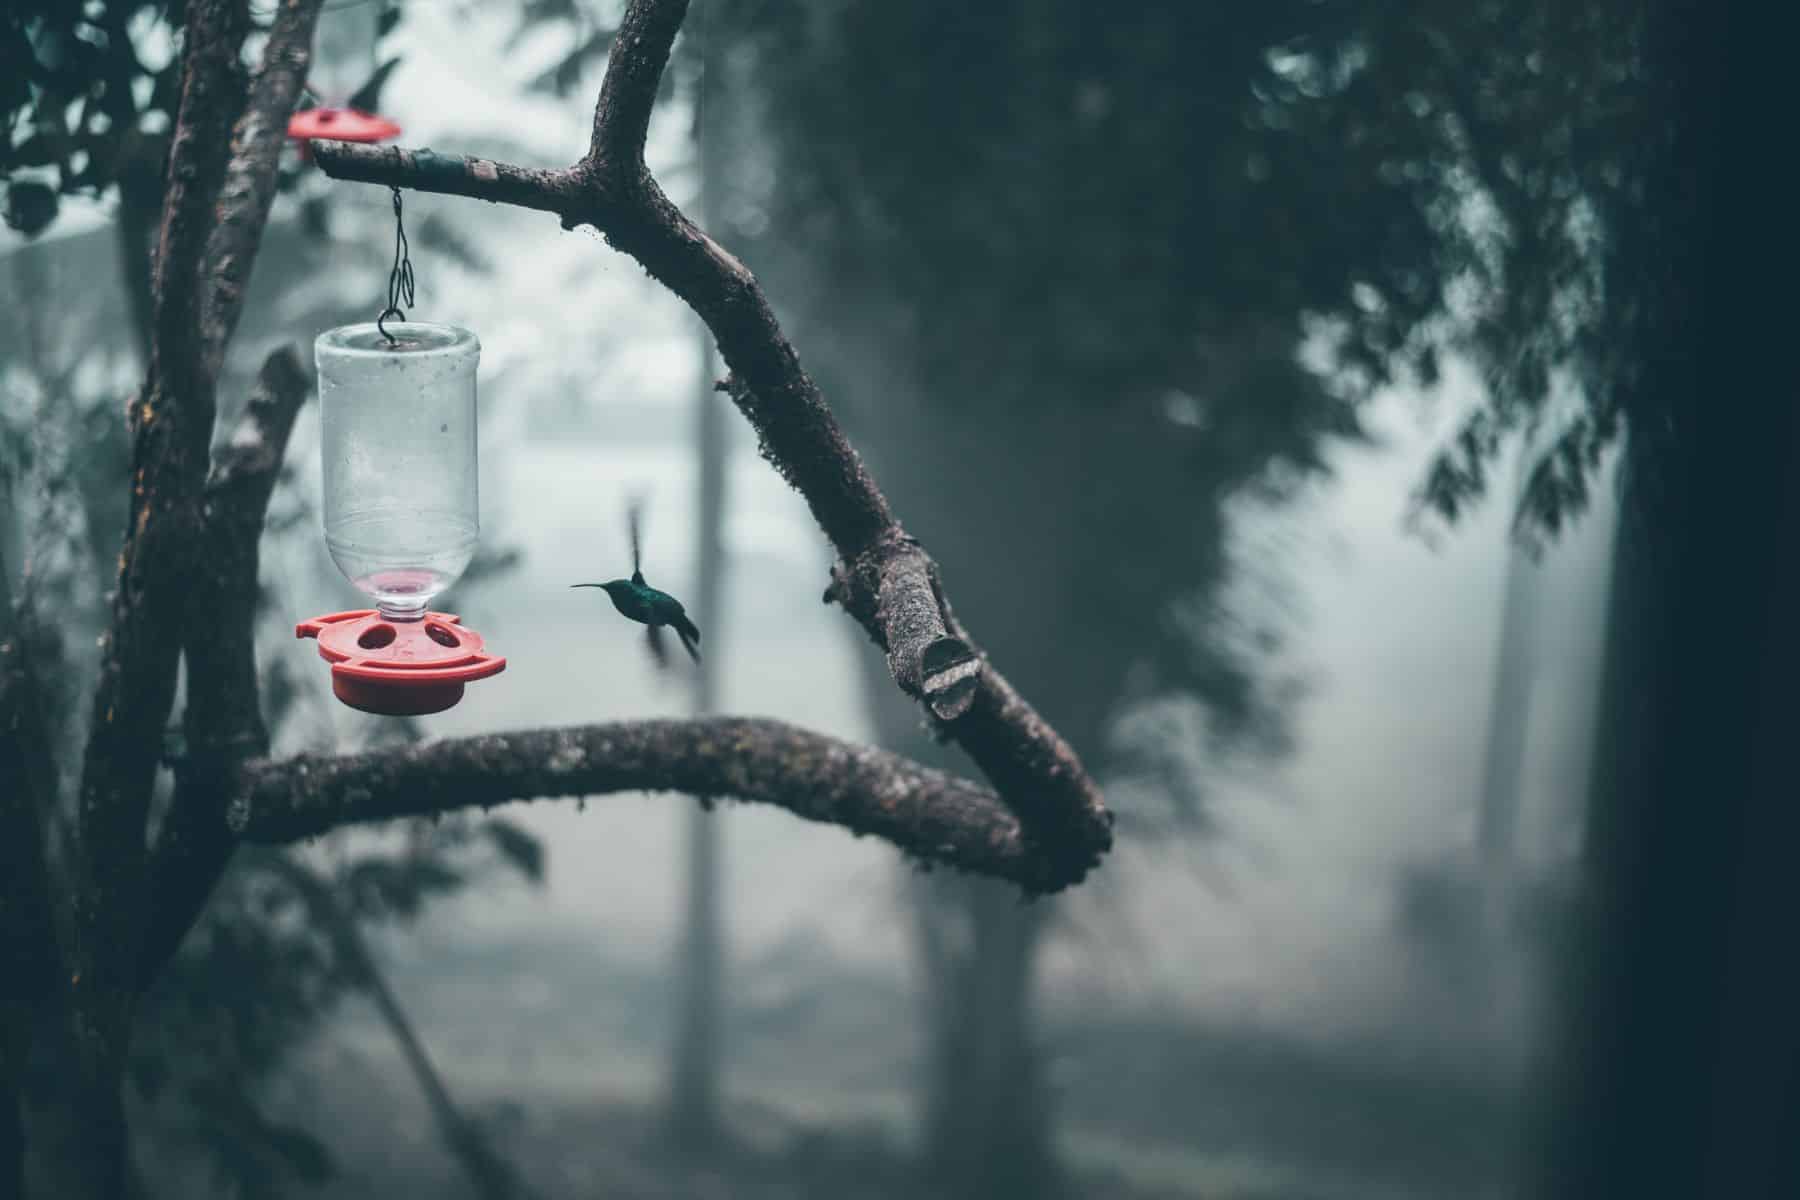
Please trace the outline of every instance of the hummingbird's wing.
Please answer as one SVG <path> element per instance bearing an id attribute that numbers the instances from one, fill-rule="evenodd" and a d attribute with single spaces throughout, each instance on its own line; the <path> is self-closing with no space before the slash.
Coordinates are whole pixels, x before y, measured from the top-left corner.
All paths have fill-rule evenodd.
<path id="1" fill-rule="evenodd" d="M 662 634 L 662 627 L 653 624 L 646 625 L 646 638 L 647 644 L 658 667 L 665 669 L 669 666 L 669 656 L 667 647 Z"/>
<path id="2" fill-rule="evenodd" d="M 630 501 L 628 507 L 628 519 L 633 571 L 634 577 L 641 574 L 641 533 L 643 502 L 641 497 L 634 496 Z"/>

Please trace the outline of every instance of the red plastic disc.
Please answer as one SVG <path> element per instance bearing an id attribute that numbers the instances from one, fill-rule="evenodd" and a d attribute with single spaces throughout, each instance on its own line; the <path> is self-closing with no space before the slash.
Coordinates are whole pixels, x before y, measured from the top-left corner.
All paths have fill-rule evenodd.
<path id="1" fill-rule="evenodd" d="M 398 125 L 384 117 L 346 108 L 319 107 L 296 112 L 291 116 L 288 126 L 288 137 L 299 140 L 326 139 L 354 142 L 378 142 L 397 137 L 402 131 Z"/>
<path id="2" fill-rule="evenodd" d="M 296 625 L 296 637 L 318 639 L 320 656 L 330 663 L 334 692 L 341 702 L 359 710 L 381 715 L 424 715 L 452 708 L 463 696 L 466 682 L 489 677 L 504 670 L 505 659 L 485 653 L 482 636 L 462 626 L 457 616 L 430 611 L 414 622 L 389 621 L 374 610 L 353 610 L 314 618 Z"/>

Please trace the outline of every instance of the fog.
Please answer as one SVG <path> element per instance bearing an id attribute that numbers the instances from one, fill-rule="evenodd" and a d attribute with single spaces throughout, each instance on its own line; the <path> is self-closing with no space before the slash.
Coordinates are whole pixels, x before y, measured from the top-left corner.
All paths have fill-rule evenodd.
<path id="1" fill-rule="evenodd" d="M 1267 753 L 1209 737 L 1203 703 L 1148 709 L 1119 736 L 1160 739 L 1205 786 L 1204 821 L 1162 820 L 1156 798 L 1085 745 L 1121 809 L 1117 849 L 1089 884 L 1054 902 L 1031 1001 L 1059 1154 L 1083 1195 L 1306 1196 L 1504 1195 L 1546 1023 L 1543 991 L 1558 894 L 1578 859 L 1594 739 L 1615 507 L 1609 454 L 1587 510 L 1533 560 L 1512 540 L 1519 443 L 1495 464 L 1493 493 L 1450 525 L 1417 518 L 1415 499 L 1435 456 L 1485 398 L 1478 367 L 1450 353 L 1440 380 L 1381 385 L 1359 408 L 1364 435 L 1325 441 L 1322 468 L 1271 495 L 1246 487 L 1226 500 L 1220 612 L 1266 615 L 1282 632 L 1256 669 L 1285 686 L 1283 747 Z M 692 798 L 663 794 L 515 804 L 505 811 L 546 849 L 542 886 L 511 877 L 484 880 L 428 904 L 415 921 L 369 926 L 379 965 L 450 1090 L 544 1195 L 804 1195 L 816 1162 L 921 1149 L 930 984 L 916 958 L 914 867 L 879 842 L 727 799 L 716 808 L 726 940 L 721 1075 L 728 1123 L 771 1164 L 766 1175 L 638 1153 L 667 1087 Z M 447 197 L 407 194 L 418 279 L 413 318 L 467 326 L 481 337 L 481 545 L 494 564 L 434 603 L 478 630 L 509 665 L 446 713 L 415 719 L 423 739 L 692 712 L 692 673 L 662 673 L 599 593 L 568 586 L 625 574 L 627 503 L 645 498 L 645 573 L 676 596 L 696 587 L 694 399 L 720 368 L 700 361 L 696 319 L 629 259 L 551 217 Z M 856 741 L 882 737 L 869 703 L 867 638 L 821 599 L 831 556 L 802 499 L 766 464 L 733 412 L 727 452 L 723 611 L 707 632 L 725 713 L 773 716 Z M 549 21 L 519 37 L 511 7 L 415 3 L 380 49 L 401 59 L 381 98 L 410 144 L 548 165 L 580 153 L 591 122 L 586 87 L 564 100 L 525 86 L 568 51 L 568 31 Z M 270 1114 L 309 1128 L 334 1152 L 339 1174 L 309 1196 L 470 1195 L 380 1014 L 354 993 L 262 1083 Z M 379 311 L 392 237 L 387 193 L 311 174 L 277 204 L 223 397 L 234 396 L 267 349 Z M 44 237 L 0 236 L 0 275 L 58 320 L 39 339 L 25 319 L 0 338 L 7 406 L 30 413 L 51 360 L 90 356 L 84 402 L 113 407 L 133 376 L 111 202 L 71 203 Z M 381 720 L 337 704 L 313 643 L 291 638 L 295 621 L 360 603 L 327 558 L 318 522 L 318 411 L 302 410 L 264 549 L 261 655 L 294 689 L 274 751 L 351 750 L 382 739 Z M 650 164 L 678 204 L 695 199 L 691 87 L 661 103 L 651 129 Z M 1519 722 L 1515 838 L 1483 855 L 1476 831 L 1489 746 Z M 326 14 L 318 86 L 346 93 L 376 64 L 368 8 Z M 406 835 L 385 828 L 331 836 L 297 852 L 325 871 Z M 9 545 L 43 545 L 54 495 L 14 488 Z M 203 1157 L 150 1147 L 140 1155 L 173 1196 L 207 1178 Z M 96 625 L 106 580 L 76 585 L 70 635 Z M 1515 572 L 1514 690 L 1499 687 L 1509 571 Z M 735 177 L 778 169 L 754 142 L 734 148 Z M 802 361 L 831 333 L 813 316 L 795 325 Z M 302 199 L 329 199 L 323 231 L 303 220 Z M 773 281 L 800 268 L 751 259 Z M 855 355 L 852 336 L 820 353 Z"/>

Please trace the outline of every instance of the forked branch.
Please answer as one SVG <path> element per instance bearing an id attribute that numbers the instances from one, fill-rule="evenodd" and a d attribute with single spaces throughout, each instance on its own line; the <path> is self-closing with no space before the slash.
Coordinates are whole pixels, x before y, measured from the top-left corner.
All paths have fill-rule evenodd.
<path id="1" fill-rule="evenodd" d="M 1045 891 L 1078 882 L 1111 846 L 1111 819 L 1098 789 L 1072 749 L 1001 676 L 951 615 L 930 557 L 906 533 L 799 360 L 751 271 L 680 212 L 643 167 L 643 145 L 654 96 L 687 7 L 686 0 L 631 0 L 609 59 L 588 154 L 567 169 L 536 169 L 415 150 L 318 142 L 315 161 L 334 178 L 471 197 L 556 213 L 566 227 L 591 224 L 705 319 L 732 374 L 723 386 L 757 432 L 764 456 L 803 496 L 840 558 L 827 598 L 839 601 L 886 652 L 897 685 L 926 704 L 941 731 L 968 751 L 1021 820 L 1024 843 L 1049 865 L 1039 877 Z"/>

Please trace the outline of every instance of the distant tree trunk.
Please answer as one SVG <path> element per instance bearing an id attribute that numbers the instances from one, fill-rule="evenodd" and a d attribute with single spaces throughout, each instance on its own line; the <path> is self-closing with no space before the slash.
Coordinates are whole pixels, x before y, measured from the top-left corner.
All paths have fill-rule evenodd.
<path id="1" fill-rule="evenodd" d="M 998 1198 L 1047 1196 L 1056 1192 L 1059 1176 L 1052 1148 L 1042 1059 L 1037 1046 L 1033 997 L 1033 965 L 1046 920 L 1043 906 L 1023 906 L 1016 895 L 974 880 L 925 880 L 918 916 L 922 958 L 931 982 L 927 999 L 932 1058 L 925 1100 L 925 1128 L 929 1166 L 940 1195 Z"/>
<path id="2" fill-rule="evenodd" d="M 1785 353 L 1792 310 L 1786 295 L 1796 268 L 1786 198 L 1765 188 L 1764 155 L 1785 137 L 1785 39 L 1739 8 L 1682 4 L 1657 7 L 1652 65 L 1678 139 L 1649 184 L 1659 223 L 1640 269 L 1656 282 L 1654 336 L 1643 347 L 1643 387 L 1627 447 L 1601 718 L 1582 876 L 1582 924 L 1569 963 L 1565 1020 L 1552 1050 L 1553 1102 L 1545 1115 L 1542 1177 L 1529 1193 L 1555 1200 L 1603 1196 L 1790 1197 L 1800 1194 L 1800 964 L 1793 950 L 1793 915 L 1800 908 L 1793 696 L 1800 669 L 1800 556 L 1800 414 Z"/>
<path id="3" fill-rule="evenodd" d="M 722 1138 L 720 1104 L 723 1040 L 724 933 L 720 891 L 720 816 L 696 807 L 687 812 L 685 926 L 678 957 L 678 1024 L 672 1060 L 667 1117 L 668 1132 L 677 1144 L 694 1150 L 717 1146 Z M 694 401 L 698 480 L 693 611 L 706 643 L 695 677 L 694 713 L 703 716 L 717 711 L 725 565 L 722 533 L 727 454 L 726 399 L 715 390 L 714 339 L 703 323 L 697 326 L 698 376 Z M 699 40 L 701 82 L 692 131 L 698 181 L 691 208 L 702 227 L 709 226 L 716 182 L 717 149 L 703 121 L 710 41 L 702 34 Z"/>
<path id="4" fill-rule="evenodd" d="M 1477 818 L 1476 847 L 1482 874 L 1483 906 L 1491 925 L 1506 912 L 1510 890 L 1523 783 L 1522 776 L 1530 714 L 1531 689 L 1536 674 L 1533 633 L 1536 624 L 1537 564 L 1519 542 L 1509 539 L 1500 631 Z"/>
<path id="5" fill-rule="evenodd" d="M 720 893 L 720 815 L 695 807 L 686 814 L 687 887 L 678 968 L 678 1025 L 671 1072 L 668 1118 L 670 1135 L 680 1144 L 694 1149 L 716 1145 L 721 1137 L 720 1101 L 723 1036 L 724 935 Z M 694 709 L 698 716 L 716 711 L 724 568 L 721 529 L 723 520 L 726 436 L 722 397 L 712 389 L 712 338 L 702 328 L 699 340 L 701 371 L 695 403 L 699 470 L 697 569 L 693 611 L 705 639 L 703 658 L 697 666 Z"/>
<path id="6" fill-rule="evenodd" d="M 1052 1140 L 1052 1111 L 1038 1038 L 1034 995 L 1036 957 L 1054 910 L 1054 899 L 1022 904 L 1017 892 L 976 879 L 934 873 L 911 879 L 913 929 L 928 1047 L 919 1105 L 925 1164 L 935 1196 L 960 1200 L 1007 1200 L 1058 1195 L 1062 1177 Z M 881 741 L 901 753 L 954 768 L 954 757 L 922 736 L 915 708 L 890 701 L 879 656 L 867 656 L 865 675 Z"/>

